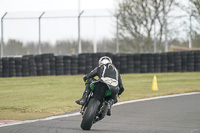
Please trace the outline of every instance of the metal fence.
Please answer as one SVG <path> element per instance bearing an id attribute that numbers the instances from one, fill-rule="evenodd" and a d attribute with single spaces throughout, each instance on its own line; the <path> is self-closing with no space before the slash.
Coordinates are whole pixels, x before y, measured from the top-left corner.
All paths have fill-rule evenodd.
<path id="1" fill-rule="evenodd" d="M 10 36 L 12 39 L 19 38 L 26 41 L 28 40 L 33 41 L 38 44 L 38 54 L 44 53 L 41 46 L 42 42 L 50 42 L 54 43 L 58 40 L 77 40 L 78 44 L 78 53 L 82 53 L 82 49 L 81 38 L 92 40 L 93 44 L 93 52 L 97 52 L 96 44 L 97 46 L 97 41 L 103 38 L 116 38 L 116 33 L 117 29 L 116 22 L 116 17 L 110 13 L 99 14 L 99 13 L 92 14 L 91 12 L 83 11 L 78 15 L 75 12 L 56 14 L 54 12 L 50 12 L 34 13 L 33 17 L 25 15 L 18 15 L 21 13 L 12 13 L 6 12 L 1 18 L 1 57 L 5 56 L 4 55 L 5 38 L 9 39 L 5 36 Z M 27 37 L 27 39 L 23 38 Z"/>
<path id="2" fill-rule="evenodd" d="M 77 11 L 71 12 L 64 12 L 60 13 L 52 12 L 22 13 L 11 13 L 7 12 L 2 15 L 1 20 L 1 57 L 5 56 L 5 40 L 8 40 L 8 36 L 13 39 L 17 38 L 17 40 L 24 42 L 33 41 L 37 46 L 37 53 L 29 53 L 32 54 L 39 54 L 46 53 L 42 45 L 45 42 L 51 42 L 52 47 L 55 44 L 57 40 L 76 40 L 76 46 L 75 53 L 79 54 L 83 52 L 83 47 L 82 40 L 89 40 L 93 43 L 93 48 L 91 52 L 110 52 L 119 53 L 119 45 L 120 47 L 119 34 L 118 17 L 108 11 L 101 12 L 93 11 L 82 11 L 77 16 Z M 165 52 L 169 51 L 168 50 L 168 39 L 175 34 L 176 34 L 177 38 L 181 37 L 189 41 L 189 48 L 192 48 L 191 33 L 192 29 L 191 16 L 173 17 L 168 16 L 166 20 L 166 26 L 164 34 L 164 38 L 163 47 L 165 47 Z M 108 38 L 113 41 L 112 47 L 113 51 L 97 51 L 97 42 L 106 38 Z M 157 52 L 156 41 L 156 22 L 154 28 L 152 32 L 154 35 L 154 39 L 152 51 Z M 176 30 L 170 37 L 168 33 L 170 30 L 176 27 L 176 25 L 180 25 Z M 188 24 L 182 25 L 176 20 L 182 19 Z M 13 55 L 18 55 L 17 53 L 13 53 Z M 104 45 L 100 46 L 104 48 Z M 21 16 L 18 14 L 23 14 Z M 178 34 L 175 33 L 179 32 Z"/>

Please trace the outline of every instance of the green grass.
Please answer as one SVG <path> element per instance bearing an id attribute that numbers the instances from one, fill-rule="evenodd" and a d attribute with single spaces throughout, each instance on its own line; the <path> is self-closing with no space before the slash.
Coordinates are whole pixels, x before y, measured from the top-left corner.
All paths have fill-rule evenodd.
<path id="1" fill-rule="evenodd" d="M 32 119 L 41 118 L 49 116 L 61 114 L 75 110 L 81 108 L 74 101 L 81 97 L 84 89 L 84 83 L 82 80 L 82 74 L 77 76 L 54 76 L 32 77 L 10 78 L 0 78 L 0 120 L 25 120 Z M 152 82 L 154 74 L 123 74 L 122 77 L 123 83 L 125 88 L 125 92 L 121 95 L 119 101 L 124 101 L 164 95 L 183 93 L 190 92 L 200 92 L 200 73 L 157 73 L 158 87 L 158 91 L 151 91 Z"/>

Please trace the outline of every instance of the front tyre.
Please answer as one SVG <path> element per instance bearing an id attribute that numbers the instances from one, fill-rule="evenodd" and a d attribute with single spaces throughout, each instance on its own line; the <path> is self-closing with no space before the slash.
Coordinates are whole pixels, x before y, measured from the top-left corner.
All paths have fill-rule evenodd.
<path id="1" fill-rule="evenodd" d="M 81 128 L 84 130 L 90 130 L 91 126 L 92 128 L 93 122 L 97 112 L 100 105 L 100 101 L 94 98 L 93 98 L 90 100 L 85 113 L 83 117 L 82 123 L 81 124 Z"/>

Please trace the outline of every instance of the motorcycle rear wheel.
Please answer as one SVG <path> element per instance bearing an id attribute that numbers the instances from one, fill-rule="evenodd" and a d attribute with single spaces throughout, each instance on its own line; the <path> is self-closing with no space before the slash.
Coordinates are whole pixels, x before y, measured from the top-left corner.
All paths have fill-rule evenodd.
<path id="1" fill-rule="evenodd" d="M 90 130 L 93 124 L 94 120 L 95 117 L 97 112 L 100 105 L 100 101 L 94 98 L 93 98 L 90 100 L 85 113 L 84 114 L 81 125 L 81 128 L 84 130 Z"/>

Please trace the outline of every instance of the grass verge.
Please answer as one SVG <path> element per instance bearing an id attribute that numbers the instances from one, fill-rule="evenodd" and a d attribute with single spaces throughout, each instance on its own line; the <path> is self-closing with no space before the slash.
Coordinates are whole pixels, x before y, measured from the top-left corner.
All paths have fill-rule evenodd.
<path id="1" fill-rule="evenodd" d="M 34 77 L 30 77 L 0 78 L 0 120 L 27 120 L 41 118 L 61 114 L 75 110 L 79 109 L 81 106 L 76 105 L 74 101 L 80 98 L 83 92 L 84 88 L 84 83 L 82 80 L 82 75 L 75 76 L 54 76 Z M 200 92 L 200 72 L 196 73 L 160 73 L 156 74 L 158 82 L 158 91 L 152 91 L 151 88 L 153 77 L 154 74 L 123 74 L 122 77 L 123 83 L 125 88 L 125 92 L 120 97 L 119 101 L 124 101 L 145 98 L 159 96 L 163 95 L 176 94 L 190 92 Z"/>

